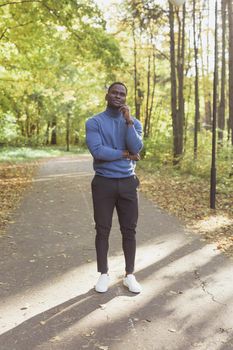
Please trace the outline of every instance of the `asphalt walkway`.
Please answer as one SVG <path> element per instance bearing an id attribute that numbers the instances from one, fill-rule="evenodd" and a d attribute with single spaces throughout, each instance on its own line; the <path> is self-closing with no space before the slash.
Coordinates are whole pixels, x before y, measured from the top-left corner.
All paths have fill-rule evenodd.
<path id="1" fill-rule="evenodd" d="M 93 175 L 91 159 L 87 154 L 74 157 L 67 157 L 52 159 L 43 164 L 34 179 L 32 187 L 26 192 L 19 207 L 16 211 L 6 234 L 0 238 L 0 350 L 98 350 L 176 350 L 224 350 L 233 349 L 233 261 L 225 257 L 212 245 L 202 241 L 200 236 L 184 229 L 177 219 L 160 210 L 140 193 L 140 216 L 137 238 L 136 276 L 143 287 L 143 292 L 139 295 L 130 294 L 122 284 L 124 269 L 124 261 L 121 246 L 121 238 L 116 217 L 114 219 L 110 242 L 110 264 L 111 287 L 107 293 L 99 294 L 94 291 L 93 287 L 98 277 L 96 270 L 94 242 L 95 231 L 92 216 L 92 206 L 90 188 L 90 182 Z"/>

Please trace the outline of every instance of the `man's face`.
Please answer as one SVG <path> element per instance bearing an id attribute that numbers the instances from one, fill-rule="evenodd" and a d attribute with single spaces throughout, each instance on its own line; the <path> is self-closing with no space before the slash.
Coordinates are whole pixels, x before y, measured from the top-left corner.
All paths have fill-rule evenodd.
<path id="1" fill-rule="evenodd" d="M 108 106 L 115 108 L 119 108 L 126 103 L 126 90 L 124 86 L 119 84 L 116 84 L 111 87 L 109 92 L 106 95 L 106 99 Z"/>

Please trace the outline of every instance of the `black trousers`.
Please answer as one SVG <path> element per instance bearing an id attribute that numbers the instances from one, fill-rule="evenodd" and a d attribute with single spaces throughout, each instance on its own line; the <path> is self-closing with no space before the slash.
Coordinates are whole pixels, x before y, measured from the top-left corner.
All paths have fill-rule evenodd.
<path id="1" fill-rule="evenodd" d="M 109 236 L 112 224 L 112 220 L 114 208 L 116 208 L 122 236 L 122 244 L 125 260 L 125 269 L 128 274 L 133 273 L 134 267 L 136 248 L 136 229 L 138 217 L 138 198 L 137 189 L 139 185 L 139 181 L 137 177 L 133 176 L 125 178 L 108 178 L 95 175 L 92 181 L 92 193 L 96 234 L 95 242 L 97 258 L 97 266 L 98 272 L 104 273 L 108 273 L 108 262 L 107 258 L 109 246 Z"/>

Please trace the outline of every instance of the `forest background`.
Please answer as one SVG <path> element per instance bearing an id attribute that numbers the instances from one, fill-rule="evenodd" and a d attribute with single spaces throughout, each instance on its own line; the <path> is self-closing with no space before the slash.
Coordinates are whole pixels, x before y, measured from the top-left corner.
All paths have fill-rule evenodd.
<path id="1" fill-rule="evenodd" d="M 134 115 L 142 122 L 144 133 L 144 147 L 138 167 L 141 179 L 141 187 L 157 204 L 182 218 L 193 228 L 203 233 L 203 239 L 217 241 L 217 247 L 231 254 L 233 250 L 233 172 L 232 168 L 233 134 L 233 0 L 217 0 L 217 34 L 215 30 L 215 0 L 188 0 L 179 9 L 166 0 L 77 1 L 73 0 L 18 0 L 14 1 L 0 0 L 0 157 L 2 162 L 0 179 L 1 205 L 1 218 L 4 225 L 9 221 L 8 215 L 27 180 L 30 173 L 28 163 L 18 164 L 17 160 L 56 154 L 58 149 L 65 147 L 66 151 L 75 152 L 85 147 L 85 120 L 106 107 L 104 97 L 110 82 L 122 80 L 128 87 L 128 102 Z M 217 139 L 216 156 L 217 181 L 216 210 L 210 209 L 210 176 L 212 156 L 213 119 L 216 104 L 216 135 Z M 217 91 L 214 97 L 214 70 Z"/>

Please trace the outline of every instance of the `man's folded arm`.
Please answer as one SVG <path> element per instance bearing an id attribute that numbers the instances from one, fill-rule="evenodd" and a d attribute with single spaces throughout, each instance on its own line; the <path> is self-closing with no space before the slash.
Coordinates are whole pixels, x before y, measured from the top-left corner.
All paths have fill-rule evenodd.
<path id="1" fill-rule="evenodd" d="M 140 152 L 143 146 L 142 137 L 142 126 L 140 122 L 136 119 L 134 119 L 134 124 L 132 125 L 127 126 L 126 141 L 127 148 L 131 154 L 136 154 Z"/>
<path id="2" fill-rule="evenodd" d="M 123 150 L 118 150 L 110 147 L 104 146 L 102 144 L 101 138 L 99 134 L 97 122 L 93 119 L 91 119 L 86 122 L 86 143 L 91 154 L 92 154 L 93 158 L 97 160 L 108 161 L 113 161 L 115 160 L 124 158 L 124 154 Z"/>

